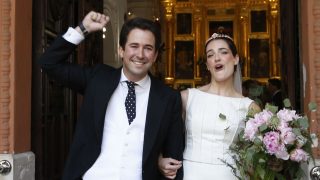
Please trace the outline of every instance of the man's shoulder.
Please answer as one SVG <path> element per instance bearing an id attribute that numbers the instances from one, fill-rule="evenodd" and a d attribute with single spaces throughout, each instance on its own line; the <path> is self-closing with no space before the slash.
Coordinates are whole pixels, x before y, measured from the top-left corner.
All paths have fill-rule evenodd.
<path id="1" fill-rule="evenodd" d="M 151 80 L 152 84 L 161 90 L 165 92 L 172 93 L 180 93 L 175 89 L 173 89 L 170 85 L 166 84 L 162 81 L 153 77 L 152 79 L 151 77 Z"/>
<path id="2" fill-rule="evenodd" d="M 154 89 L 149 92 L 153 93 L 157 93 L 164 99 L 168 98 L 171 99 L 179 99 L 181 98 L 180 93 L 178 90 L 174 89 L 168 85 L 161 81 L 156 79 L 151 79 L 151 89 Z"/>
<path id="3" fill-rule="evenodd" d="M 100 63 L 96 64 L 93 66 L 93 71 L 95 71 L 101 73 L 101 72 L 104 73 L 109 73 L 114 72 L 120 69 L 118 68 L 112 67 L 112 66 Z"/>

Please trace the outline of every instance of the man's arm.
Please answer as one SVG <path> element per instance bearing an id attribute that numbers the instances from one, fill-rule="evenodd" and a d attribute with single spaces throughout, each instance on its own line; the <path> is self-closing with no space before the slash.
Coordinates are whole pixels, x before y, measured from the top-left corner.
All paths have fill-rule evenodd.
<path id="1" fill-rule="evenodd" d="M 81 93 L 82 93 L 86 85 L 87 81 L 91 74 L 90 69 L 86 69 L 79 66 L 79 65 L 67 63 L 66 60 L 71 54 L 77 46 L 84 38 L 84 32 L 92 33 L 101 30 L 106 25 L 110 18 L 102 14 L 98 13 L 91 11 L 93 12 L 88 13 L 80 24 L 82 24 L 82 31 L 78 25 L 75 29 L 70 28 L 66 34 L 65 33 L 63 37 L 59 36 L 40 58 L 39 63 L 43 71 L 47 73 L 50 78 L 54 79 L 67 86 Z"/>
<path id="2" fill-rule="evenodd" d="M 163 154 L 164 157 L 169 157 L 176 160 L 181 161 L 183 160 L 184 142 L 184 127 L 182 117 L 182 106 L 181 97 L 179 93 L 176 94 L 176 95 L 173 114 L 172 117 L 172 123 L 168 132 L 164 149 Z M 179 179 L 177 180 L 183 179 L 183 169 L 184 168 L 180 167 L 177 172 L 175 179 Z"/>

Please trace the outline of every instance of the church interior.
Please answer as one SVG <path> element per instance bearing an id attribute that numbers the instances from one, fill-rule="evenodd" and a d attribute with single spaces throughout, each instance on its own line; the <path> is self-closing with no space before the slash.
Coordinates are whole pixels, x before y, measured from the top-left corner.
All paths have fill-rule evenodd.
<path id="1" fill-rule="evenodd" d="M 118 54 L 120 29 L 123 23 L 132 17 L 143 17 L 154 21 L 159 24 L 162 34 L 162 51 L 152 69 L 151 73 L 167 85 L 178 90 L 200 87 L 209 81 L 210 75 L 206 69 L 206 62 L 204 46 L 207 39 L 214 33 L 221 33 L 229 35 L 234 41 L 237 47 L 240 61 L 244 95 L 248 96 L 258 101 L 262 108 L 270 100 L 269 79 L 278 79 L 281 83 L 281 90 L 284 96 L 290 100 L 292 106 L 300 113 L 305 113 L 310 99 L 320 103 L 320 96 L 315 92 L 320 83 L 320 78 L 314 74 L 320 70 L 320 66 L 316 57 L 320 40 L 316 38 L 318 27 L 313 27 L 314 21 L 320 17 L 320 4 L 313 0 L 308 3 L 304 3 L 299 0 L 192 0 L 116 0 L 28 0 L 15 3 L 5 0 L 0 10 L 5 16 L 0 17 L 3 27 L 0 31 L 0 39 L 3 43 L 0 47 L 2 57 L 15 53 L 6 44 L 11 40 L 23 47 L 30 48 L 30 69 L 20 71 L 26 66 L 14 64 L 12 72 L 16 72 L 16 82 L 22 82 L 21 86 L 17 83 L 16 96 L 10 96 L 19 99 L 21 103 L 16 103 L 8 96 L 4 96 L 0 112 L 5 112 L 2 107 L 11 107 L 10 103 L 19 106 L 28 105 L 20 111 L 12 110 L 14 116 L 9 113 L 3 113 L 5 118 L 0 119 L 0 124 L 6 121 L 8 128 L 0 131 L 0 146 L 0 155 L 17 152 L 33 151 L 35 158 L 35 179 L 60 180 L 73 135 L 79 110 L 83 97 L 51 80 L 41 71 L 37 60 L 54 39 L 65 32 L 69 26 L 75 27 L 89 11 L 94 10 L 110 16 L 110 21 L 102 32 L 91 34 L 77 48 L 68 61 L 86 66 L 102 63 L 115 67 L 121 67 L 122 63 Z M 17 35 L 13 33 L 14 38 L 2 38 L 10 35 L 11 28 L 6 26 L 12 21 L 17 21 L 29 25 L 21 28 L 14 26 L 19 32 L 24 28 L 29 29 L 30 36 Z M 311 131 L 320 134 L 316 119 L 320 118 L 320 113 L 310 114 Z M 3 62 L 0 67 L 2 73 L 1 82 L 6 82 L 7 69 Z M 25 87 L 31 95 L 19 94 Z M 320 149 L 314 148 L 315 158 L 320 155 Z M 20 19 L 15 16 L 25 13 L 29 15 Z M 25 123 L 17 123 L 19 118 L 26 119 Z M 23 56 L 27 53 L 17 53 L 19 57 Z M 0 88 L 8 89 L 6 85 L 1 85 Z M 19 39 L 26 43 L 18 43 Z M 31 17 L 24 22 L 24 18 Z M 8 92 L 0 89 L 0 92 Z"/>

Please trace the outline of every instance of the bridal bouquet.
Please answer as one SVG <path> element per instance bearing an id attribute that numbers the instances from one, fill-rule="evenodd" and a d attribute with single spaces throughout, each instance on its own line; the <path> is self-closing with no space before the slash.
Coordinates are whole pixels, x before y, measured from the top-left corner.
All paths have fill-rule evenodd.
<path id="1" fill-rule="evenodd" d="M 312 153 L 311 149 L 312 143 L 312 137 L 308 130 L 309 125 L 307 117 L 298 115 L 295 110 L 290 109 L 290 102 L 285 100 L 285 108 L 278 110 L 277 106 L 266 105 L 265 109 L 258 113 L 250 110 L 247 116 L 245 128 L 239 135 L 238 141 L 230 147 L 231 152 L 236 165 L 226 164 L 233 169 L 234 175 L 240 179 L 261 179 L 265 180 L 282 179 L 300 179 L 305 175 L 301 167 L 301 163 L 307 163 L 312 159 Z M 309 109 L 315 111 L 316 105 L 314 104 L 309 104 Z"/>

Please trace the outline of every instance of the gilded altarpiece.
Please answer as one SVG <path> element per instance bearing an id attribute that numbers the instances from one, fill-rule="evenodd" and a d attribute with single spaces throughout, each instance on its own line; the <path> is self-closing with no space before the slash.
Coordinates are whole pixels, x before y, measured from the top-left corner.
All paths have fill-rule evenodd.
<path id="1" fill-rule="evenodd" d="M 163 0 L 162 3 L 164 10 L 165 27 L 166 61 L 166 71 L 165 80 L 167 84 L 180 90 L 190 87 L 197 87 L 209 81 L 210 77 L 206 69 L 204 47 L 205 41 L 215 32 L 225 33 L 232 37 L 238 49 L 242 71 L 243 79 L 254 79 L 266 83 L 268 78 L 275 77 L 280 78 L 279 62 L 280 62 L 278 42 L 279 6 L 277 0 L 227 0 L 223 2 L 216 0 Z"/>

